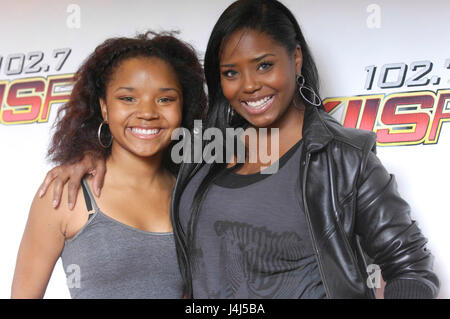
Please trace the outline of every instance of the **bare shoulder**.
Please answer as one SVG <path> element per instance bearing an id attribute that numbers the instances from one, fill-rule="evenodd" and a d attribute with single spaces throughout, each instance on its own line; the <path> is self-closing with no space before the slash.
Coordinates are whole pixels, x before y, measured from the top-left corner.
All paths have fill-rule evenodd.
<path id="1" fill-rule="evenodd" d="M 66 183 L 63 188 L 62 195 L 60 203 L 57 207 L 53 207 L 53 193 L 55 189 L 54 183 L 52 183 L 43 197 L 41 199 L 37 193 L 35 196 L 30 211 L 30 215 L 36 215 L 38 216 L 47 222 L 59 227 L 61 233 L 65 238 L 67 235 L 67 231 L 74 222 L 78 221 L 87 215 L 87 211 L 84 199 L 83 193 L 80 187 L 77 197 L 75 207 L 71 210 L 68 203 L 68 186 Z"/>

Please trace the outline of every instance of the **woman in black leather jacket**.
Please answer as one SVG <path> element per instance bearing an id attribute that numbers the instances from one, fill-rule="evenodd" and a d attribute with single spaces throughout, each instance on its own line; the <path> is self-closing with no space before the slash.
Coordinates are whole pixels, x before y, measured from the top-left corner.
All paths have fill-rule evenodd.
<path id="1" fill-rule="evenodd" d="M 343 127 L 324 111 L 318 93 L 317 70 L 298 24 L 291 12 L 276 0 L 240 0 L 229 6 L 216 23 L 209 40 L 204 63 L 210 104 L 202 128 L 218 128 L 225 133 L 227 128 L 257 129 L 278 127 L 280 167 L 298 154 L 298 163 L 291 163 L 292 185 L 287 182 L 264 193 L 264 188 L 270 187 L 270 180 L 261 177 L 264 165 L 262 159 L 240 163 L 234 153 L 231 162 L 183 163 L 180 168 L 171 203 L 172 222 L 177 241 L 177 253 L 188 296 L 196 298 L 232 297 L 265 298 L 375 298 L 370 270 L 379 267 L 386 282 L 384 298 L 435 298 L 439 289 L 439 281 L 432 269 L 434 256 L 425 248 L 426 239 L 410 216 L 410 208 L 398 193 L 394 177 L 387 173 L 375 154 L 376 137 L 374 133 Z M 102 161 L 87 155 L 83 162 L 74 166 L 78 177 L 95 168 L 98 185 L 102 177 Z M 68 169 L 54 168 L 47 176 L 43 189 L 57 176 L 59 184 L 68 178 Z M 265 196 L 273 196 L 272 207 L 261 205 Z M 223 187 L 222 179 L 231 180 L 231 188 Z M 285 214 L 298 204 L 297 215 Z M 242 186 L 237 181 L 250 178 L 254 180 Z M 287 199 L 285 193 L 293 190 L 296 195 Z M 246 142 L 247 154 L 252 152 L 250 144 Z M 194 131 L 194 139 L 202 137 Z"/>

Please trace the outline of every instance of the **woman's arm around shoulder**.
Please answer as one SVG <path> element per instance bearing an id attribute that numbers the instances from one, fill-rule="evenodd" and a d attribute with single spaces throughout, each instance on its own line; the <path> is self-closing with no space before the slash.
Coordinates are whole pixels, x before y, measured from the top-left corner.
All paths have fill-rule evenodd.
<path id="1" fill-rule="evenodd" d="M 57 166 L 50 170 L 47 174 L 40 188 L 39 193 L 40 197 L 44 196 L 47 192 L 50 185 L 52 185 L 52 190 L 49 191 L 53 194 L 53 207 L 58 207 L 61 200 L 63 190 L 65 185 L 68 184 L 68 206 L 71 210 L 75 207 L 82 178 L 87 174 L 94 176 L 93 181 L 93 190 L 96 196 L 100 196 L 100 191 L 103 186 L 104 178 L 106 171 L 106 164 L 103 158 L 91 153 L 86 153 L 81 161 L 69 165 L 69 163 Z"/>

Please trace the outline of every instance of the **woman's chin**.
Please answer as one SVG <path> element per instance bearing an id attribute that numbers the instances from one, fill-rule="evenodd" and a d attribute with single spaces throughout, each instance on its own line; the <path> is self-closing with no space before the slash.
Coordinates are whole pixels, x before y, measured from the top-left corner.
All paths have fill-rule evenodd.
<path id="1" fill-rule="evenodd" d="M 259 128 L 271 127 L 274 122 L 275 122 L 276 118 L 271 116 L 251 116 L 246 118 L 246 119 L 250 124 L 250 125 L 254 127 Z"/>

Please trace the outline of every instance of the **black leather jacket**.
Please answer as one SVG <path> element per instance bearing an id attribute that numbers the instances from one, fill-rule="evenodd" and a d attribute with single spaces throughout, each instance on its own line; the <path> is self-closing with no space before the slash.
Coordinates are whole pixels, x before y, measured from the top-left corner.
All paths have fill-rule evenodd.
<path id="1" fill-rule="evenodd" d="M 306 107 L 303 128 L 303 149 L 299 175 L 301 180 L 304 209 L 323 284 L 328 298 L 375 298 L 375 292 L 368 284 L 367 264 L 376 264 L 381 268 L 382 276 L 386 282 L 385 298 L 435 298 L 439 290 L 439 281 L 433 270 L 433 257 L 425 246 L 427 241 L 416 224 L 410 217 L 410 207 L 399 195 L 394 177 L 387 172 L 375 154 L 376 134 L 356 129 L 345 128 L 323 110 Z M 180 169 L 172 200 L 172 217 L 179 258 L 186 258 L 186 251 L 183 247 L 184 237 L 179 224 L 178 207 L 181 194 L 189 179 L 199 168 L 202 164 L 183 164 Z"/>

